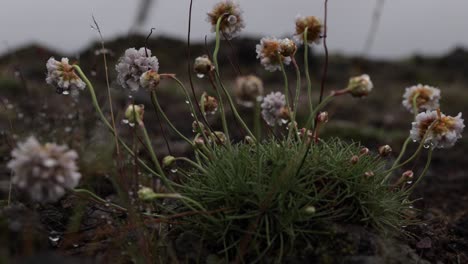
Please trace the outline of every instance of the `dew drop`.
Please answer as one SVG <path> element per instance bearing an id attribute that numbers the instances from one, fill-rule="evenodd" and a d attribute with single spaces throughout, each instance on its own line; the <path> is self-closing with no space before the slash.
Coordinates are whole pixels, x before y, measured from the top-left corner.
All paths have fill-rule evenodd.
<path id="1" fill-rule="evenodd" d="M 130 122 L 127 124 L 131 127 L 134 127 L 135 125 L 135 123 L 130 123 Z"/>
<path id="2" fill-rule="evenodd" d="M 418 142 L 416 141 L 418 140 L 413 140 L 414 143 Z"/>
<path id="3" fill-rule="evenodd" d="M 227 20 L 229 24 L 234 25 L 232 24 L 236 24 L 238 20 L 236 16 L 232 15 L 230 15 Z"/>
<path id="4" fill-rule="evenodd" d="M 65 127 L 64 131 L 65 129 L 65 133 L 66 131 L 68 133 L 72 131 L 72 128 L 70 127 Z"/>
<path id="5" fill-rule="evenodd" d="M 414 182 L 412 181 L 407 181 L 407 184 L 412 184 Z"/>
<path id="6" fill-rule="evenodd" d="M 203 79 L 205 75 L 203 74 L 197 74 L 197 77 L 201 79 L 202 77 Z"/>
<path id="7" fill-rule="evenodd" d="M 93 70 L 91 72 L 91 76 L 96 76 L 97 74 L 97 72 Z"/>
<path id="8" fill-rule="evenodd" d="M 173 168 L 170 170 L 172 173 L 175 173 L 179 170 L 177 168 Z"/>
<path id="9" fill-rule="evenodd" d="M 189 101 L 187 100 L 184 102 L 187 104 L 189 104 Z"/>
<path id="10" fill-rule="evenodd" d="M 124 124 L 129 124 L 129 120 L 127 119 L 123 119 L 122 122 Z"/>
<path id="11" fill-rule="evenodd" d="M 64 95 L 68 95 L 71 93 L 67 90 L 65 90 L 61 93 Z"/>
<path id="12" fill-rule="evenodd" d="M 423 147 L 427 149 L 431 146 L 428 144 L 424 144 Z"/>
<path id="13" fill-rule="evenodd" d="M 49 238 L 49 243 L 52 245 L 50 246 L 57 247 L 60 241 L 61 237 L 59 233 L 60 232 L 55 231 L 51 231 L 49 234 L 48 240 Z"/>

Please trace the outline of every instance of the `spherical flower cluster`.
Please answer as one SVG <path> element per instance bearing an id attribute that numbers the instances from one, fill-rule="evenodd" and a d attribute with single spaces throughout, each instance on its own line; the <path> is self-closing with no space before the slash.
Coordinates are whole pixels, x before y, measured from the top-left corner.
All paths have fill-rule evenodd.
<path id="1" fill-rule="evenodd" d="M 152 69 L 143 73 L 140 78 L 140 84 L 144 89 L 153 90 L 157 87 L 159 83 L 161 78 L 157 71 L 156 71 Z"/>
<path id="2" fill-rule="evenodd" d="M 313 16 L 302 17 L 299 14 L 296 18 L 295 26 L 296 28 L 294 38 L 295 41 L 300 44 L 303 44 L 304 40 L 304 33 L 307 28 L 307 40 L 308 44 L 316 43 L 320 43 L 320 39 L 322 34 L 323 27 L 320 21 L 317 17 Z"/>
<path id="3" fill-rule="evenodd" d="M 285 95 L 280 92 L 272 92 L 265 97 L 261 105 L 262 113 L 263 118 L 269 126 L 281 125 L 285 123 L 285 117 L 287 111 L 285 106 L 286 104 Z"/>
<path id="4" fill-rule="evenodd" d="M 217 111 L 218 107 L 218 102 L 216 98 L 208 95 L 205 93 L 203 93 L 200 101 L 200 105 L 203 110 L 204 113 L 213 114 Z"/>
<path id="5" fill-rule="evenodd" d="M 263 87 L 263 83 L 261 79 L 253 75 L 249 75 L 247 76 L 241 76 L 236 79 L 236 84 L 234 92 L 238 103 L 246 107 L 253 107 L 258 98 L 263 95 L 264 88 Z"/>
<path id="6" fill-rule="evenodd" d="M 439 101 L 441 97 L 439 89 L 430 86 L 418 84 L 418 85 L 413 86 L 406 88 L 403 98 L 402 105 L 409 111 L 413 114 L 413 100 L 417 94 L 416 100 L 416 104 L 417 110 L 419 112 L 427 110 L 435 110 L 439 108 Z"/>
<path id="7" fill-rule="evenodd" d="M 199 77 L 202 77 L 207 74 L 211 72 L 214 68 L 214 67 L 211 61 L 207 55 L 203 55 L 196 58 L 194 64 L 194 68 L 195 74 L 196 72 Z"/>
<path id="8" fill-rule="evenodd" d="M 280 40 L 280 43 L 281 55 L 287 57 L 294 56 L 297 50 L 297 45 L 292 40 L 288 38 L 283 38 L 285 39 Z"/>
<path id="9" fill-rule="evenodd" d="M 351 78 L 350 77 L 349 83 L 347 89 L 352 96 L 357 97 L 362 97 L 366 96 L 370 93 L 373 88 L 373 84 L 371 80 L 370 79 L 369 75 L 365 74 L 363 74 L 363 75 Z"/>
<path id="10" fill-rule="evenodd" d="M 78 155 L 74 150 L 70 150 L 67 146 L 50 143 L 43 145 L 40 144 L 35 137 L 30 137 L 24 142 L 18 144 L 17 148 L 14 149 L 11 154 L 13 159 L 6 165 L 15 173 L 12 182 L 18 189 L 29 194 L 30 198 L 35 201 L 42 202 L 54 202 L 61 198 L 65 193 L 67 189 L 72 189 L 77 186 L 81 177 L 76 162 Z"/>
<path id="11" fill-rule="evenodd" d="M 226 0 L 221 2 L 220 2 L 214 6 L 211 12 L 206 15 L 208 15 L 207 20 L 212 26 L 212 32 L 216 32 L 216 27 L 218 20 L 222 17 L 220 24 L 220 32 L 223 37 L 227 39 L 231 39 L 237 36 L 240 32 L 245 26 L 244 21 L 242 17 L 242 11 L 239 6 L 239 5 L 230 0 Z"/>
<path id="12" fill-rule="evenodd" d="M 437 148 L 445 148 L 452 147 L 458 139 L 462 137 L 462 133 L 465 126 L 461 113 L 454 117 L 445 115 L 436 111 L 427 111 L 418 114 L 412 124 L 412 128 L 410 132 L 411 138 L 415 141 L 420 141 L 424 139 L 423 144 Z"/>
<path id="13" fill-rule="evenodd" d="M 257 44 L 256 47 L 257 58 L 259 58 L 261 63 L 265 68 L 267 70 L 271 72 L 278 71 L 276 70 L 281 70 L 281 61 L 285 65 L 289 65 L 291 61 L 291 57 L 287 56 L 283 56 L 283 51 L 280 39 L 274 38 L 265 37 L 261 39 L 260 44 Z"/>
<path id="14" fill-rule="evenodd" d="M 126 50 L 124 55 L 120 58 L 118 63 L 116 66 L 116 70 L 118 73 L 118 81 L 121 86 L 132 91 L 138 90 L 140 86 L 140 79 L 143 73 L 152 70 L 158 72 L 159 68 L 159 64 L 158 60 L 155 56 L 151 56 L 151 50 L 144 48 L 140 48 L 138 51 L 134 48 L 130 48 Z"/>
<path id="15" fill-rule="evenodd" d="M 46 82 L 56 88 L 58 93 L 66 94 L 76 93 L 80 90 L 85 89 L 86 85 L 82 80 L 76 73 L 72 65 L 69 64 L 69 58 L 63 58 L 59 62 L 52 57 L 46 62 L 47 72 Z"/>

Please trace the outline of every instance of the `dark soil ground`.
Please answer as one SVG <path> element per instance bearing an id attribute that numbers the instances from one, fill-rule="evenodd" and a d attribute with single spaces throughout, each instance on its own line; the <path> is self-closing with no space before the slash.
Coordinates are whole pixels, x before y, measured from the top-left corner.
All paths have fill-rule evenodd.
<path id="1" fill-rule="evenodd" d="M 127 262 L 127 252 L 120 251 L 120 241 L 128 241 L 136 232 L 131 227 L 119 228 L 113 223 L 124 216 L 101 205 L 91 205 L 78 197 L 69 196 L 54 205 L 35 205 L 25 202 L 23 195 L 13 190 L 10 204 L 8 198 L 10 172 L 5 167 L 14 141 L 34 134 L 42 140 L 66 143 L 80 152 L 80 166 L 84 184 L 109 200 L 115 199 L 111 181 L 115 157 L 110 135 L 102 126 L 93 110 L 87 93 L 82 93 L 77 100 L 55 94 L 54 89 L 45 84 L 45 63 L 52 54 L 57 58 L 62 56 L 42 47 L 32 46 L 17 50 L 0 58 L 0 129 L 2 140 L 0 151 L 3 161 L 0 165 L 0 262 L 49 263 L 107 263 L 111 261 Z M 468 151 L 468 135 L 465 130 L 464 136 L 453 149 L 436 150 L 428 175 L 414 193 L 413 199 L 419 199 L 415 205 L 420 211 L 414 217 L 423 222 L 406 228 L 408 235 L 399 235 L 393 238 L 380 236 L 362 227 L 338 225 L 336 239 L 321 251 L 308 252 L 305 248 L 303 255 L 287 258 L 290 263 L 468 263 L 468 160 L 465 155 Z M 375 152 L 379 145 L 390 144 L 396 155 L 409 132 L 412 116 L 401 107 L 401 98 L 405 87 L 420 83 L 439 87 L 442 91 L 441 110 L 450 115 L 460 112 L 468 113 L 468 52 L 458 48 L 446 56 L 430 58 L 417 56 L 397 61 L 366 60 L 335 55 L 331 56 L 326 90 L 344 88 L 350 76 L 367 73 L 372 77 L 375 89 L 367 99 L 340 98 L 329 107 L 330 121 L 322 133 L 324 137 L 339 136 L 349 140 L 358 141 Z M 267 73 L 255 59 L 255 40 L 243 39 L 233 42 L 234 49 L 224 46 L 220 56 L 224 79 L 233 80 L 237 72 L 230 66 L 229 57 L 234 64 L 239 64 L 243 74 L 256 74 L 262 78 L 268 91 L 281 90 L 282 75 Z M 148 46 L 159 59 L 162 72 L 176 74 L 187 84 L 185 43 L 160 37 L 149 41 Z M 163 82 L 161 86 L 162 107 L 185 135 L 191 135 L 190 118 L 181 93 L 174 85 Z M 74 57 L 91 77 L 104 108 L 108 111 L 102 58 L 94 54 L 97 44 Z M 153 136 L 155 148 L 164 156 L 169 153 L 157 121 L 151 111 L 149 98 L 142 92 L 132 96 L 136 102 L 145 104 L 149 108 L 146 121 Z M 114 66 L 118 57 L 127 47 L 142 47 L 145 38 L 137 36 L 108 42 L 107 46 L 113 55 L 109 59 L 109 64 Z M 124 91 L 113 81 L 111 85 L 118 120 L 122 119 L 123 109 L 130 100 Z M 173 156 L 190 155 L 189 147 L 164 127 Z M 167 255 L 186 255 L 194 248 L 189 239 L 178 238 Z M 313 54 L 311 65 L 316 98 L 324 58 Z M 213 47 L 210 43 L 207 47 L 196 45 L 191 49 L 194 57 Z M 195 78 L 195 85 L 199 94 L 209 86 L 206 82 Z M 234 121 L 229 123 L 239 141 L 243 134 Z M 425 161 L 423 156 L 409 169 L 420 170 Z M 131 137 L 131 129 L 119 124 L 120 133 Z M 139 251 L 138 246 L 129 244 L 128 251 Z M 115 71 L 110 66 L 111 81 L 115 79 Z M 293 70 L 289 68 L 291 85 L 294 79 Z M 75 214 L 77 207 L 83 213 L 81 218 Z M 243 108 L 242 115 L 250 115 L 249 110 Z M 219 127 L 220 123 L 214 116 L 212 122 Z"/>

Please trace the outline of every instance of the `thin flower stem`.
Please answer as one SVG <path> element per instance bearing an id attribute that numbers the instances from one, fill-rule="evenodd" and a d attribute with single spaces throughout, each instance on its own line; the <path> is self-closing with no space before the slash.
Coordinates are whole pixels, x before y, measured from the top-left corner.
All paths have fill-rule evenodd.
<path id="1" fill-rule="evenodd" d="M 152 90 L 151 93 L 151 100 L 153 105 L 156 109 L 155 110 L 160 113 L 163 118 L 175 133 L 176 133 L 185 141 L 193 147 L 195 146 L 193 142 L 182 134 L 174 125 L 167 116 L 161 107 L 157 98 L 156 91 Z"/>
<path id="2" fill-rule="evenodd" d="M 320 103 L 319 104 L 309 116 L 308 120 L 305 127 L 307 129 L 311 129 L 314 124 L 314 121 L 316 117 L 318 112 L 328 104 L 335 96 L 336 95 L 332 94 L 328 96 Z"/>
<path id="3" fill-rule="evenodd" d="M 308 27 L 306 27 L 304 31 L 304 37 L 303 42 L 304 40 L 304 55 L 305 73 L 307 81 L 307 88 L 309 103 L 310 112 L 313 112 L 313 104 L 312 91 L 312 87 L 311 80 L 309 72 L 309 67 L 308 56 L 309 58 L 308 51 L 309 47 L 307 39 Z"/>
<path id="4" fill-rule="evenodd" d="M 426 163 L 424 168 L 423 170 L 417 179 L 411 187 L 406 190 L 407 193 L 409 193 L 413 190 L 426 174 L 430 166 L 430 165 L 432 158 L 433 150 L 432 146 L 429 150 Z"/>
<path id="5" fill-rule="evenodd" d="M 94 107 L 98 113 L 102 121 L 107 127 L 111 132 L 115 136 L 116 132 L 113 128 L 113 127 L 108 121 L 102 111 L 97 100 L 97 98 L 93 86 L 89 80 L 78 65 L 73 65 L 74 68 L 85 82 L 89 88 L 90 93 Z M 126 143 L 120 138 L 118 138 L 118 139 L 120 143 L 131 156 L 135 157 L 136 155 Z M 138 159 L 138 160 L 142 166 L 152 174 L 156 176 L 160 176 L 160 175 L 150 168 L 144 161 L 139 158 Z"/>
<path id="6" fill-rule="evenodd" d="M 184 161 L 188 163 L 199 170 L 204 173 L 207 173 L 207 171 L 197 163 L 185 157 L 179 157 L 175 158 L 175 160 L 179 160 Z"/>
<path id="7" fill-rule="evenodd" d="M 261 109 L 260 102 L 257 100 L 255 100 L 255 102 L 254 109 L 255 107 L 254 114 L 254 132 L 257 139 L 257 142 L 260 141 L 261 135 L 261 116 L 260 118 L 261 113 Z"/>
<path id="8" fill-rule="evenodd" d="M 293 126 L 291 130 L 291 131 L 295 132 L 296 126 L 294 125 L 296 120 L 299 107 L 299 101 L 301 86 L 301 76 L 299 67 L 293 55 L 292 58 L 292 62 L 294 66 L 296 73 L 296 92 L 293 107 L 294 107 L 294 111 L 292 113 L 292 118 Z"/>
<path id="9" fill-rule="evenodd" d="M 220 46 L 220 31 L 219 33 L 220 24 L 224 16 L 222 16 L 218 19 L 216 27 L 216 44 L 215 49 L 213 55 L 213 59 L 215 66 L 216 78 L 218 82 L 218 86 L 221 87 L 227 98 L 234 115 L 236 118 L 241 124 L 244 129 L 245 129 L 249 136 L 256 140 L 256 138 L 250 130 L 249 128 L 239 114 L 231 97 L 229 93 L 224 86 L 221 81 L 217 58 Z"/>
<path id="10" fill-rule="evenodd" d="M 286 102 L 286 103 L 288 110 L 291 110 L 291 108 L 289 94 L 289 83 L 286 71 L 280 54 L 277 54 L 283 76 L 284 82 L 284 91 Z"/>
<path id="11" fill-rule="evenodd" d="M 88 190 L 84 189 L 72 189 L 72 190 L 74 193 L 83 194 L 87 195 L 100 202 L 106 205 L 108 204 L 109 205 L 123 211 L 127 211 L 127 209 L 120 206 L 116 204 L 111 203 L 105 200 L 94 193 Z"/>
<path id="12" fill-rule="evenodd" d="M 224 133 L 227 139 L 228 145 L 230 148 L 231 146 L 230 138 L 226 118 L 224 107 L 224 103 L 221 94 L 217 88 L 215 86 L 215 90 L 217 94 L 219 102 L 220 112 Z M 220 47 L 220 35 L 219 30 L 221 22 L 224 16 L 221 16 L 218 20 L 216 26 L 216 41 L 215 48 L 213 52 L 213 61 L 215 68 L 215 72 L 219 75 L 218 55 Z M 218 78 L 215 78 L 218 80 L 218 86 L 222 86 L 219 83 L 220 82 Z M 211 73 L 210 76 L 211 78 Z"/>
<path id="13" fill-rule="evenodd" d="M 394 162 L 390 170 L 390 171 L 383 180 L 382 183 L 385 183 L 391 175 L 391 173 L 398 164 L 405 153 L 408 145 L 411 140 L 411 139 L 410 135 L 405 141 L 403 145 L 399 155 Z"/>

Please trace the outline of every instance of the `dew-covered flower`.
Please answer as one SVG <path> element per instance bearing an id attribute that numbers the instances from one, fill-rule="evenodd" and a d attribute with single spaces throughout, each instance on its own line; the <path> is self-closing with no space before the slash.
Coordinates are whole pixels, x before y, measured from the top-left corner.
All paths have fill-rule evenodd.
<path id="1" fill-rule="evenodd" d="M 76 94 L 79 90 L 83 90 L 86 86 L 82 79 L 78 76 L 74 69 L 72 65 L 69 64 L 69 58 L 63 58 L 59 61 L 55 60 L 53 56 L 46 62 L 47 72 L 46 82 L 56 88 L 58 93 L 64 94 L 68 94 L 72 93 Z"/>
<path id="2" fill-rule="evenodd" d="M 151 69 L 143 73 L 140 78 L 140 83 L 141 87 L 142 87 L 149 90 L 153 90 L 157 87 L 159 83 L 161 78 L 157 71 Z"/>
<path id="3" fill-rule="evenodd" d="M 207 55 L 203 55 L 196 58 L 194 64 L 194 70 L 196 74 L 200 77 L 203 77 L 214 69 L 214 67 L 211 61 Z"/>
<path id="4" fill-rule="evenodd" d="M 134 48 L 130 48 L 126 50 L 124 55 L 120 58 L 118 63 L 116 66 L 116 70 L 118 73 L 118 83 L 123 87 L 132 91 L 138 90 L 140 86 L 140 79 L 143 73 L 152 70 L 158 72 L 159 68 L 159 64 L 158 60 L 155 56 L 151 56 L 151 51 L 143 47 L 138 50 Z"/>
<path id="5" fill-rule="evenodd" d="M 253 107 L 260 96 L 262 96 L 264 89 L 262 80 L 256 76 L 252 75 L 242 76 L 236 79 L 236 84 L 234 92 L 237 102 L 242 105 L 246 107 Z"/>
<path id="6" fill-rule="evenodd" d="M 316 43 L 320 43 L 323 27 L 320 21 L 317 17 L 313 16 L 308 16 L 304 17 L 299 15 L 296 17 L 295 28 L 295 32 L 294 39 L 298 44 L 303 44 L 304 40 L 304 33 L 307 27 L 307 40 L 308 44 Z"/>
<path id="7" fill-rule="evenodd" d="M 406 88 L 403 98 L 402 105 L 409 111 L 413 114 L 413 100 L 417 94 L 416 100 L 416 104 L 418 112 L 422 111 L 431 110 L 435 110 L 439 108 L 439 101 L 441 97 L 439 89 L 434 87 L 429 86 L 420 84 Z"/>
<path id="8" fill-rule="evenodd" d="M 54 202 L 61 198 L 67 190 L 75 188 L 78 184 L 81 177 L 76 162 L 78 155 L 74 150 L 70 150 L 67 146 L 53 143 L 48 143 L 44 145 L 40 144 L 35 137 L 29 137 L 25 142 L 19 143 L 17 147 L 11 152 L 12 160 L 6 165 L 15 173 L 12 179 L 12 183 L 20 190 L 27 193 L 32 200 L 39 202 Z"/>
<path id="9" fill-rule="evenodd" d="M 216 4 L 213 8 L 211 12 L 206 15 L 208 15 L 207 20 L 212 26 L 211 31 L 216 33 L 216 27 L 218 20 L 222 17 L 220 24 L 220 32 L 221 36 L 227 39 L 231 39 L 237 36 L 240 32 L 245 26 L 244 21 L 242 17 L 242 11 L 239 5 L 230 0 L 225 0 Z"/>
<path id="10" fill-rule="evenodd" d="M 350 78 L 349 83 L 347 89 L 352 96 L 357 97 L 362 97 L 366 96 L 370 93 L 373 88 L 373 84 L 371 80 L 370 79 L 369 75 L 365 74 L 363 74 L 363 75 L 355 77 Z"/>
<path id="11" fill-rule="evenodd" d="M 423 140 L 426 134 L 426 137 L 423 143 L 427 146 L 432 146 L 436 148 L 445 148 L 452 147 L 458 139 L 462 137 L 462 133 L 465 126 L 461 113 L 454 117 L 445 115 L 437 111 L 428 111 L 419 113 L 412 124 L 412 128 L 410 132 L 411 138 L 415 141 L 419 141 Z M 434 122 L 434 124 L 429 132 L 428 130 Z"/>
<path id="12" fill-rule="evenodd" d="M 280 92 L 272 92 L 265 97 L 261 105 L 262 113 L 263 118 L 269 126 L 281 125 L 285 123 L 285 110 L 287 113 L 286 106 L 285 95 Z"/>
<path id="13" fill-rule="evenodd" d="M 273 72 L 277 70 L 281 70 L 281 60 L 284 65 L 289 65 L 291 61 L 291 57 L 282 55 L 281 40 L 274 38 L 269 37 L 265 37 L 261 39 L 260 44 L 257 44 L 256 47 L 257 58 L 259 58 L 261 63 L 267 71 Z"/>

